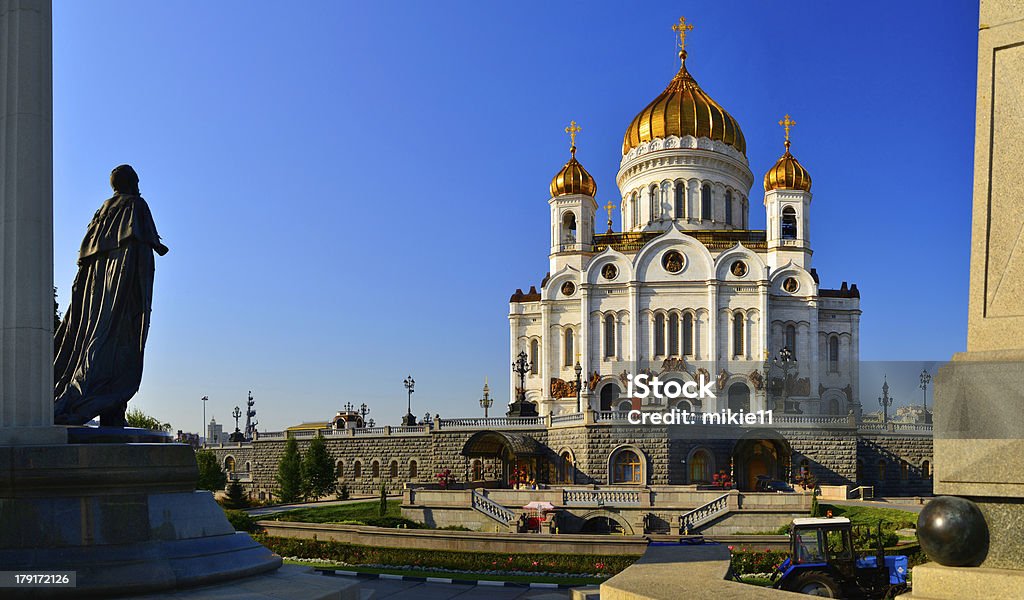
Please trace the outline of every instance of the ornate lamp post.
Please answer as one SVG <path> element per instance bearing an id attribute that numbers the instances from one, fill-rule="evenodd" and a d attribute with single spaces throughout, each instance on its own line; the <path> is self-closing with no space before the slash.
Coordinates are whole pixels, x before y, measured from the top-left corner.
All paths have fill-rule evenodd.
<path id="1" fill-rule="evenodd" d="M 489 409 L 493 404 L 494 400 L 490 397 L 489 392 L 489 386 L 485 377 L 485 383 L 483 387 L 483 397 L 479 401 L 480 407 L 484 409 L 485 413 L 485 419 L 488 418 L 488 413 Z"/>
<path id="2" fill-rule="evenodd" d="M 581 378 L 582 368 L 577 355 L 577 360 L 574 367 L 576 387 L 577 393 L 577 411 L 578 413 L 582 412 L 582 404 L 581 397 L 582 393 L 581 384 Z"/>
<path id="3" fill-rule="evenodd" d="M 207 441 L 208 429 L 208 425 L 206 421 L 206 404 L 209 400 L 208 396 L 203 396 L 201 399 L 203 403 L 203 428 L 201 431 L 202 438 L 205 446 Z"/>
<path id="4" fill-rule="evenodd" d="M 792 401 L 788 398 L 791 391 L 791 381 L 799 372 L 799 362 L 794 358 L 792 353 L 787 347 L 783 347 L 775 359 L 769 359 L 767 353 L 762 367 L 764 374 L 766 396 L 770 397 L 773 392 L 782 398 L 783 412 L 801 414 L 802 412 L 799 408 L 799 401 Z M 781 377 L 771 375 L 775 371 L 782 371 Z"/>
<path id="5" fill-rule="evenodd" d="M 249 394 L 248 392 L 246 415 L 246 425 L 244 435 L 246 440 L 251 441 L 253 438 L 254 433 L 258 424 L 258 420 L 254 419 L 257 413 L 254 409 L 254 400 L 250 389 Z"/>
<path id="6" fill-rule="evenodd" d="M 521 351 L 518 356 L 516 361 L 512 363 L 513 372 L 519 376 L 519 387 L 518 387 L 515 401 L 510 406 L 507 416 L 512 417 L 525 417 L 538 416 L 535 404 L 526 401 L 525 384 L 525 379 L 526 373 L 530 371 L 531 364 L 525 351 Z"/>
<path id="7" fill-rule="evenodd" d="M 236 422 L 235 430 L 229 437 L 229 442 L 239 442 L 244 441 L 244 434 L 240 431 L 239 426 L 239 420 L 242 415 L 242 412 L 239 406 L 236 406 L 233 411 L 232 414 Z"/>
<path id="8" fill-rule="evenodd" d="M 924 415 L 926 423 L 931 423 L 932 421 L 931 415 L 927 408 L 927 387 L 931 381 L 932 377 L 927 370 L 923 370 L 920 376 L 920 388 L 922 389 L 923 393 Z"/>
<path id="9" fill-rule="evenodd" d="M 416 417 L 411 412 L 411 396 L 414 391 L 415 385 L 415 381 L 410 374 L 403 382 L 404 387 L 407 389 L 407 414 L 402 418 L 402 426 L 412 426 L 416 425 Z"/>
<path id="10" fill-rule="evenodd" d="M 883 396 L 878 398 L 879 405 L 883 407 L 883 424 L 888 423 L 888 409 L 893 403 L 894 399 L 889 396 L 889 387 L 886 380 L 884 380 L 882 388 Z"/>

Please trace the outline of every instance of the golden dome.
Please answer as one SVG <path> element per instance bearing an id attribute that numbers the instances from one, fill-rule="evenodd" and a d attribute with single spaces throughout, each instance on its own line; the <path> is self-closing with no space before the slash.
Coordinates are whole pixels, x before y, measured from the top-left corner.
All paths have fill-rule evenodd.
<path id="1" fill-rule="evenodd" d="M 730 145 L 744 155 L 746 150 L 745 139 L 738 122 L 723 108 L 702 90 L 687 70 L 685 64 L 685 52 L 681 52 L 682 64 L 679 71 L 669 84 L 667 88 L 633 119 L 625 134 L 622 150 L 623 155 L 643 143 L 659 138 L 671 136 L 692 136 L 696 138 L 704 137 Z"/>
<path id="2" fill-rule="evenodd" d="M 594 179 L 575 157 L 576 146 L 571 146 L 571 159 L 565 165 L 553 178 L 550 185 L 551 197 L 573 194 L 580 194 L 592 197 L 596 197 L 596 183 Z"/>
<path id="3" fill-rule="evenodd" d="M 796 124 L 788 114 L 778 123 L 785 128 L 785 153 L 764 176 L 764 188 L 766 192 L 779 189 L 792 190 L 798 190 L 809 192 L 811 187 L 811 178 L 808 172 L 790 152 L 790 142 L 789 135 L 791 127 Z"/>

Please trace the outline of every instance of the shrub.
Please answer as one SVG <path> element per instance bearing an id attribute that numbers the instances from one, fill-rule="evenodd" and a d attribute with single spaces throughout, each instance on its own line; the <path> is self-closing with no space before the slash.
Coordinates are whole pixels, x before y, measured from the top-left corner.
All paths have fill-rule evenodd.
<path id="1" fill-rule="evenodd" d="M 229 521 L 236 531 L 242 531 L 250 533 L 257 533 L 260 529 L 255 520 L 245 512 L 240 510 L 226 509 L 225 513 Z"/>
<path id="2" fill-rule="evenodd" d="M 379 527 L 396 528 L 400 527 L 410 529 L 424 529 L 425 525 L 402 517 L 386 516 L 381 517 L 371 517 L 362 520 L 362 524 Z"/>
<path id="3" fill-rule="evenodd" d="M 343 484 L 338 490 L 336 496 L 338 500 L 348 500 L 350 497 L 350 491 L 347 484 Z"/>
<path id="4" fill-rule="evenodd" d="M 731 566 L 734 573 L 741 575 L 760 573 L 773 573 L 778 567 L 789 555 L 788 551 L 766 549 L 762 551 L 745 548 L 735 548 L 730 545 L 731 557 Z"/>
<path id="5" fill-rule="evenodd" d="M 216 456 L 212 451 L 206 450 L 200 450 L 195 452 L 195 456 L 199 474 L 196 486 L 197 489 L 215 492 L 224 488 L 227 478 L 225 473 L 221 468 Z"/>
<path id="6" fill-rule="evenodd" d="M 290 503 L 299 501 L 303 499 L 302 461 L 297 442 L 295 438 L 289 437 L 286 443 L 283 456 L 278 464 L 278 471 L 276 479 L 277 487 L 275 494 L 282 503 Z"/>
<path id="7" fill-rule="evenodd" d="M 242 509 L 250 507 L 250 503 L 248 498 L 239 482 L 234 481 L 227 487 L 226 498 L 222 504 L 229 509 Z"/>

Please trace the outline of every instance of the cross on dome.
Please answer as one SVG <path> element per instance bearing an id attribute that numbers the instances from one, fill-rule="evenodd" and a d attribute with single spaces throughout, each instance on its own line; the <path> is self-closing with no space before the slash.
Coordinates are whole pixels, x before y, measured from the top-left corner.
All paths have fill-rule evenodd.
<path id="1" fill-rule="evenodd" d="M 671 28 L 679 34 L 679 45 L 680 51 L 679 53 L 680 59 L 685 61 L 686 56 L 685 47 L 685 39 L 688 31 L 692 31 L 694 29 L 694 25 L 686 23 L 685 17 L 681 16 L 678 23 Z"/>
<path id="2" fill-rule="evenodd" d="M 576 151 L 575 140 L 576 134 L 583 130 L 577 124 L 573 119 L 569 126 L 565 128 L 565 132 L 570 135 L 571 147 L 571 153 L 574 157 Z"/>
<path id="3" fill-rule="evenodd" d="M 779 125 L 783 127 L 785 132 L 785 146 L 788 152 L 790 145 L 790 128 L 798 124 L 790 118 L 790 115 L 786 114 L 784 117 L 784 119 L 779 121 Z"/>

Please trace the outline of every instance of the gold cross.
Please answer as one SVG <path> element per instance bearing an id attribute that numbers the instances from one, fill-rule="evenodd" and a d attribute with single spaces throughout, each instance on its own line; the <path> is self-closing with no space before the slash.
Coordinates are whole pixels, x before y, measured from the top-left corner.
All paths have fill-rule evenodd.
<path id="1" fill-rule="evenodd" d="M 613 227 L 612 212 L 617 206 L 609 200 L 605 207 L 608 214 L 608 219 L 607 223 L 608 227 L 608 231 L 611 232 Z"/>
<path id="2" fill-rule="evenodd" d="M 574 154 L 575 148 L 575 140 L 576 134 L 583 130 L 578 126 L 574 120 L 572 120 L 570 126 L 565 128 L 565 132 L 569 134 L 571 139 L 571 149 Z"/>
<path id="3" fill-rule="evenodd" d="M 790 143 L 790 128 L 798 124 L 790 118 L 790 117 L 787 113 L 784 117 L 784 119 L 779 121 L 779 125 L 784 127 L 785 133 L 785 145 L 788 150 Z"/>
<path id="4" fill-rule="evenodd" d="M 685 60 L 685 39 L 687 32 L 693 30 L 694 26 L 686 23 L 685 18 L 681 16 L 677 25 L 673 25 L 672 29 L 679 33 L 680 41 L 679 39 L 680 47 L 680 58 Z"/>

